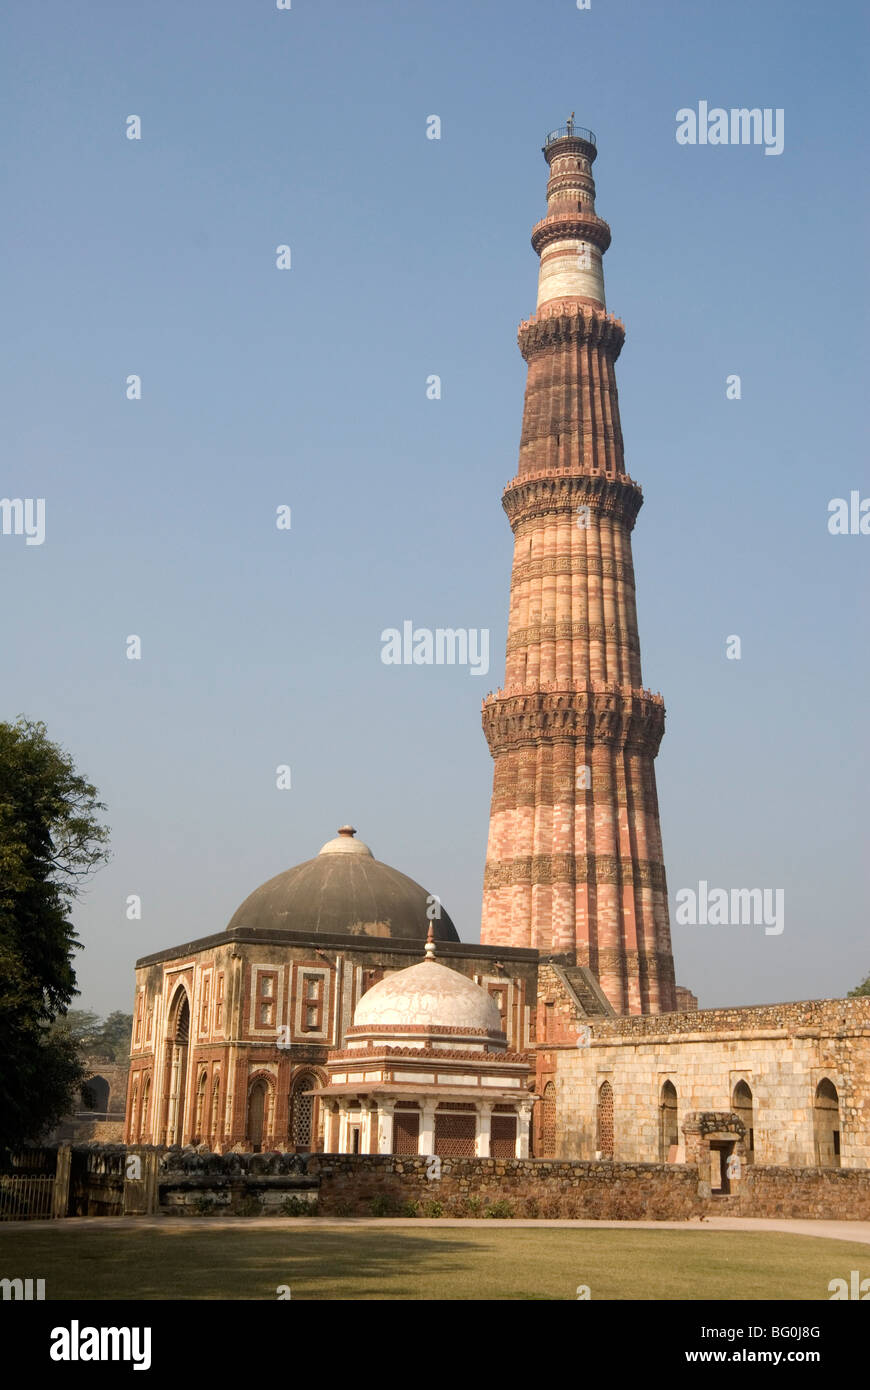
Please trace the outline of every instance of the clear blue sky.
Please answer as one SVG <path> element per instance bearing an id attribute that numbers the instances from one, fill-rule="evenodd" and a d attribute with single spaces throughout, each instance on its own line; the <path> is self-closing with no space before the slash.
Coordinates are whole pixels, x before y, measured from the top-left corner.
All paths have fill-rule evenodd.
<path id="1" fill-rule="evenodd" d="M 223 928 L 237 905 L 261 880 L 311 855 L 348 819 L 379 856 L 441 895 L 465 940 L 477 939 L 491 781 L 479 700 L 502 681 L 512 540 L 499 495 L 515 470 L 525 377 L 515 325 L 534 310 L 537 265 L 528 234 L 546 207 L 542 137 L 572 111 L 598 134 L 598 209 L 614 230 L 605 265 L 609 307 L 627 323 L 618 373 L 627 465 L 647 497 L 634 536 L 645 683 L 664 693 L 669 723 L 657 766 L 669 891 L 696 885 L 785 888 L 786 929 L 673 927 L 678 977 L 710 1005 L 842 994 L 870 970 L 867 918 L 867 578 L 870 538 L 827 534 L 828 499 L 870 489 L 866 447 L 866 7 L 857 3 L 611 3 L 409 0 L 177 3 L 10 4 L 6 12 L 2 83 L 7 160 L 2 265 L 4 315 L 2 495 L 46 498 L 46 543 L 0 536 L 3 602 L 0 717 L 41 717 L 108 802 L 114 855 L 79 907 L 81 1005 L 129 1009 L 134 958 Z M 491 675 L 380 663 L 380 631 L 410 618 L 418 625 L 492 629 Z M 785 148 L 677 146 L 675 112 L 699 103 L 785 109 Z M 125 920 L 126 895 L 142 895 L 142 922 Z M 727 374 L 742 375 L 742 401 L 725 401 Z M 292 506 L 292 531 L 275 529 L 275 507 Z M 275 789 L 275 767 L 292 766 L 292 791 Z M 275 270 L 275 247 L 291 245 L 292 270 Z M 129 373 L 143 378 L 142 401 L 124 398 Z M 727 635 L 742 636 L 742 660 L 725 660 Z M 129 633 L 143 638 L 143 660 L 125 658 Z M 442 376 L 443 399 L 426 400 L 428 374 Z M 142 117 L 142 141 L 124 138 L 129 114 Z M 429 114 L 443 120 L 441 141 L 424 138 Z"/>

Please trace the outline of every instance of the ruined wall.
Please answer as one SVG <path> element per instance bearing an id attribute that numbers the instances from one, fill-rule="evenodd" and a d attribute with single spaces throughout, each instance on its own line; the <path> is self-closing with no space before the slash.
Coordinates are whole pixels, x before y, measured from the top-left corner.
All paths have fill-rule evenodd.
<path id="1" fill-rule="evenodd" d="M 626 1162 L 654 1162 L 665 1156 L 660 1141 L 660 1110 L 663 1084 L 670 1080 L 677 1092 L 680 1143 L 675 1159 L 684 1160 L 683 1119 L 689 1112 L 730 1111 L 737 1081 L 744 1081 L 752 1093 L 755 1164 L 813 1168 L 818 1162 L 815 1140 L 816 1085 L 827 1077 L 836 1088 L 839 1100 L 839 1131 L 843 1167 L 870 1168 L 870 999 L 863 998 L 643 1016 L 594 1019 L 588 1047 L 554 1045 L 539 1054 L 538 1091 L 551 1079 L 555 1083 L 557 1156 L 591 1159 L 598 1148 L 597 1113 L 599 1087 L 607 1079 L 613 1091 L 614 1159 Z"/>

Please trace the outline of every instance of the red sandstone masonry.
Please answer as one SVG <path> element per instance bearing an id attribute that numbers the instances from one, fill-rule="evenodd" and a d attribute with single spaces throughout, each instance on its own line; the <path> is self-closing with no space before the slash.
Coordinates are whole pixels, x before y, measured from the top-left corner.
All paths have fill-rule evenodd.
<path id="1" fill-rule="evenodd" d="M 504 689 L 484 701 L 483 724 L 495 765 L 480 940 L 489 945 L 531 946 L 591 966 L 616 1011 L 641 1015 L 675 1008 L 676 998 L 654 768 L 664 722 L 662 700 L 643 690 L 630 537 L 643 495 L 626 473 L 614 365 L 624 342 L 624 327 L 598 301 L 543 295 L 537 314 L 520 325 L 519 344 L 528 368 L 518 470 L 502 499 L 515 537 Z M 611 232 L 594 211 L 593 143 L 571 136 L 548 145 L 548 213 L 532 233 L 536 251 L 571 258 L 560 246 L 580 240 L 606 252 Z M 577 786 L 582 768 L 591 768 L 591 786 Z M 577 526 L 580 506 L 588 508 L 589 526 Z"/>

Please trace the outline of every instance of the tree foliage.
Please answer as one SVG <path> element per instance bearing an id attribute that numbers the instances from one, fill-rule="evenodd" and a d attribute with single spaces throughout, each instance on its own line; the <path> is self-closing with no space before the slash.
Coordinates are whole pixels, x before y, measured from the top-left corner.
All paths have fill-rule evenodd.
<path id="1" fill-rule="evenodd" d="M 105 809 L 94 787 L 78 774 L 68 753 L 48 739 L 45 725 L 21 718 L 14 723 L 0 722 L 0 1057 L 0 1145 L 8 1146 L 35 1138 L 67 1110 L 84 1074 L 75 1039 L 49 1026 L 67 1011 L 77 991 L 73 955 L 80 946 L 69 916 L 87 875 L 107 859 L 108 830 L 100 823 L 98 813 Z"/>
<path id="2" fill-rule="evenodd" d="M 860 997 L 870 995 L 870 973 L 858 986 L 850 990 L 847 997 Z"/>
<path id="3" fill-rule="evenodd" d="M 53 1031 L 72 1038 L 84 1059 L 96 1057 L 107 1057 L 116 1062 L 125 1062 L 129 1055 L 133 1016 L 121 1011 L 113 1011 L 104 1020 L 94 1011 L 82 1009 L 71 1009 L 54 1023 Z"/>

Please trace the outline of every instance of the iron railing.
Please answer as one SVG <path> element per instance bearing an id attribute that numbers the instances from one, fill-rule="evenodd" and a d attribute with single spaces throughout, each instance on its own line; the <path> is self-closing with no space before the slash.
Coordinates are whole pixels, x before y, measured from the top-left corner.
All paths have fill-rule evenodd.
<path id="1" fill-rule="evenodd" d="M 48 1219 L 53 1217 L 53 1197 L 55 1182 L 54 1176 L 20 1175 L 5 1175 L 0 1175 L 0 1221 L 14 1221 Z"/>
<path id="2" fill-rule="evenodd" d="M 596 138 L 594 132 L 586 128 L 581 127 L 569 120 L 566 125 L 549 132 L 545 139 L 545 148 L 558 140 L 569 137 L 580 139 L 596 147 Z"/>

